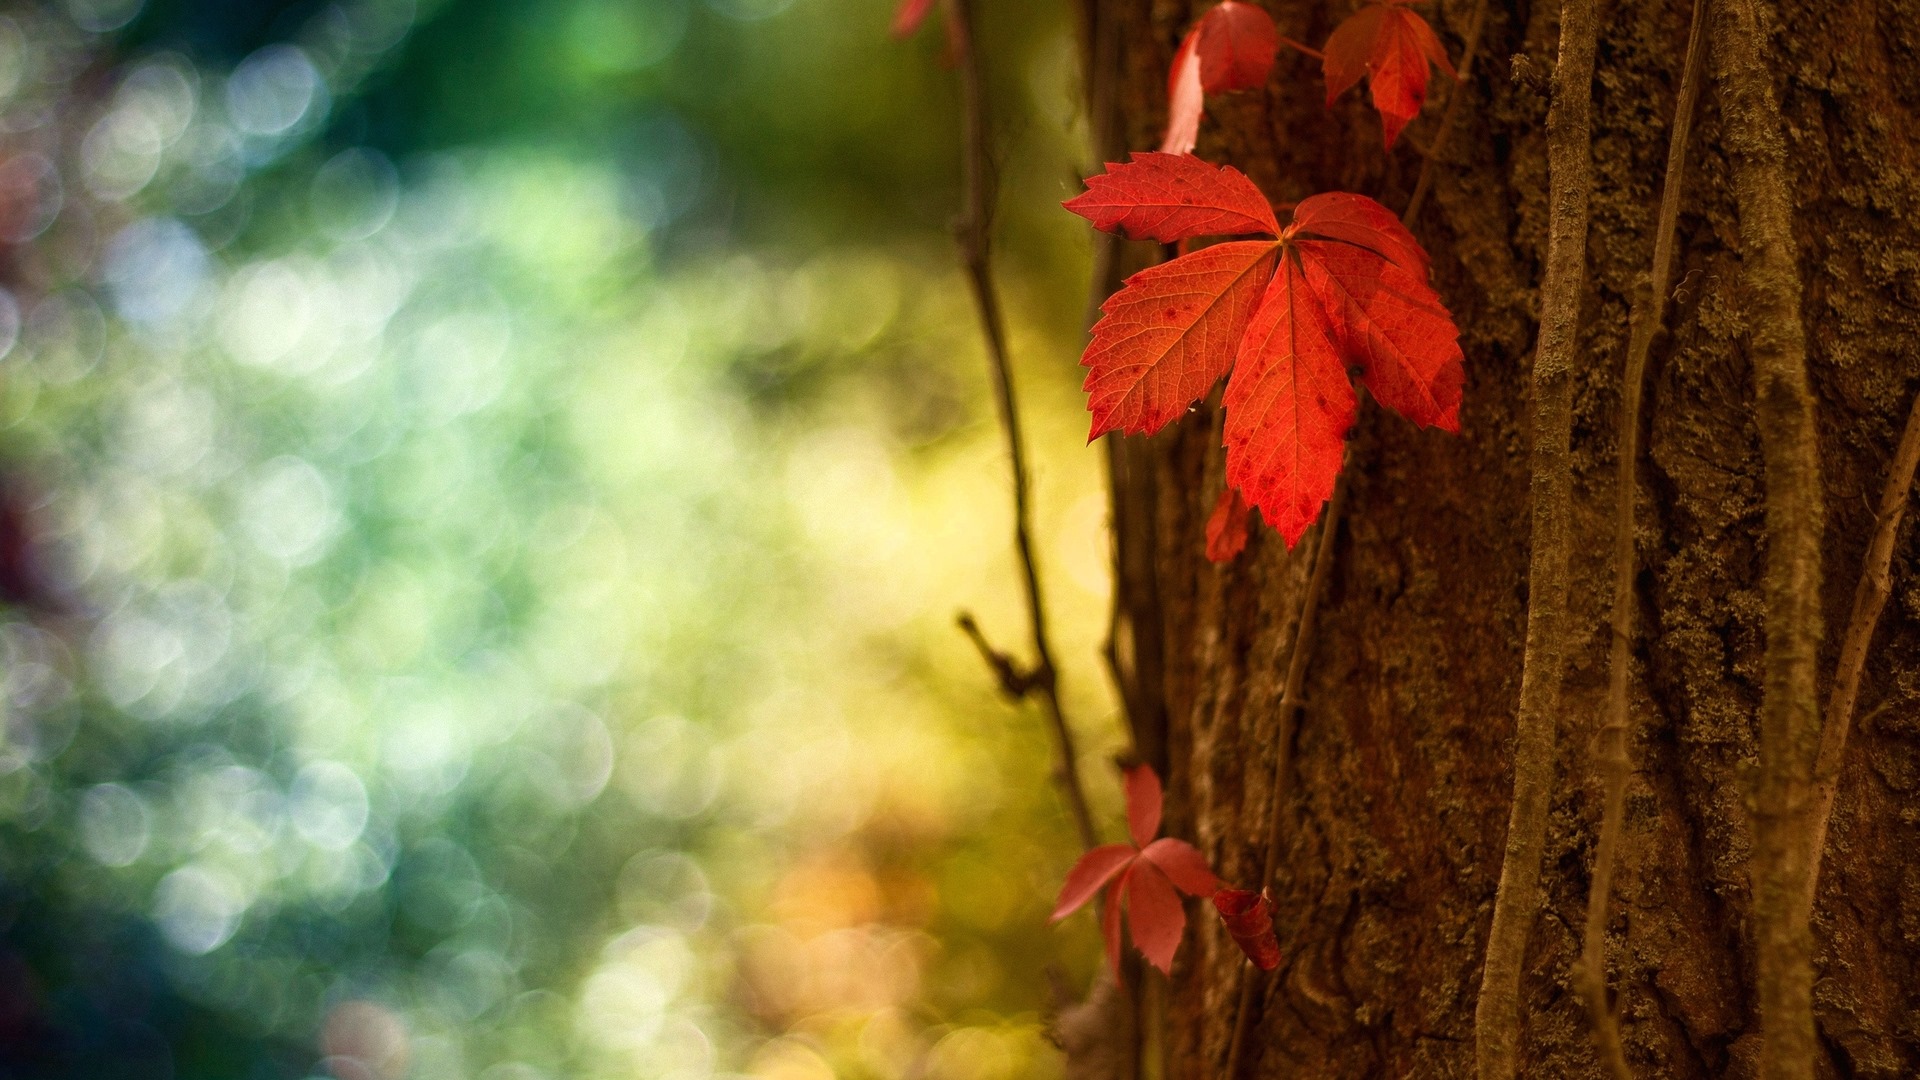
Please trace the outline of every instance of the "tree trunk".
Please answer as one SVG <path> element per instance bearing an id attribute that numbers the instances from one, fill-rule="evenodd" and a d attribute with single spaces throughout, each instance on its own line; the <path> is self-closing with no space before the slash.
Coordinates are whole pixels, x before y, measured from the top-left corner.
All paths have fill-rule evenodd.
<path id="1" fill-rule="evenodd" d="M 1558 4 L 1491 0 L 1475 70 L 1458 89 L 1437 75 L 1426 112 L 1387 155 L 1362 89 L 1326 109 L 1318 64 L 1284 49 L 1265 89 L 1210 99 L 1198 154 L 1245 170 L 1278 202 L 1341 188 L 1405 206 L 1448 93 L 1464 94 L 1453 134 L 1435 153 L 1433 193 L 1413 228 L 1434 257 L 1434 283 L 1460 323 L 1468 377 L 1460 437 L 1421 429 L 1369 405 L 1354 432 L 1349 501 L 1320 615 L 1293 756 L 1274 891 L 1284 966 L 1257 983 L 1243 1077 L 1464 1077 L 1473 1074 L 1473 1019 L 1506 825 L 1528 588 L 1528 395 L 1547 222 L 1546 120 Z M 1638 604 L 1632 678 L 1634 767 L 1607 949 L 1628 1061 L 1645 1078 L 1749 1077 L 1760 1045 L 1750 907 L 1748 811 L 1762 680 L 1765 477 L 1756 422 L 1738 225 L 1714 84 L 1703 92 L 1679 226 L 1677 288 L 1649 370 L 1638 484 Z M 1825 504 L 1823 694 L 1896 442 L 1920 379 L 1920 0 L 1786 0 L 1760 7 L 1784 114 Z M 1139 750 L 1169 778 L 1169 832 L 1195 838 L 1227 880 L 1250 886 L 1260 874 L 1282 685 L 1315 535 L 1291 553 L 1270 529 L 1226 567 L 1204 560 L 1203 524 L 1223 482 L 1218 410 L 1209 403 L 1163 434 L 1110 447 L 1117 541 L 1116 662 Z M 1601 798 L 1591 753 L 1604 713 L 1615 451 L 1630 296 L 1645 276 L 1692 4 L 1686 0 L 1620 0 L 1602 7 L 1594 102 L 1592 226 L 1575 378 L 1572 644 L 1543 877 L 1544 907 L 1532 928 L 1522 991 L 1521 1077 L 1600 1076 L 1586 1015 L 1572 988 Z M 1868 665 L 1819 879 L 1814 954 L 1821 1076 L 1920 1076 L 1920 552 L 1905 534 L 1894 551 L 1893 592 Z M 1180 37 L 1212 0 L 1087 0 L 1090 112 L 1105 157 L 1158 145 L 1168 67 Z M 1211 916 L 1182 946 L 1167 1000 L 1167 1077 L 1218 1080 L 1227 1059 L 1243 960 Z M 1318 44 L 1352 7 L 1346 0 L 1264 0 L 1284 36 Z M 1423 4 L 1456 61 L 1477 0 Z M 1133 245 L 1111 261 L 1130 270 L 1160 253 Z"/>

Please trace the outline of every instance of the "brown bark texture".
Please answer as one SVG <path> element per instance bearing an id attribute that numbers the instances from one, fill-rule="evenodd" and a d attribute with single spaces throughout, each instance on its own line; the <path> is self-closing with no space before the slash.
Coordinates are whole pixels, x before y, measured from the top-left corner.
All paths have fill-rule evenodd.
<path id="1" fill-rule="evenodd" d="M 1434 256 L 1434 283 L 1460 323 L 1468 374 L 1461 436 L 1421 430 L 1370 405 L 1355 430 L 1349 492 L 1296 725 L 1274 888 L 1284 966 L 1258 985 L 1243 1078 L 1467 1077 L 1473 1074 L 1473 1019 L 1508 818 L 1528 594 L 1532 375 L 1548 224 L 1546 116 L 1556 54 L 1558 3 L 1492 0 L 1476 69 L 1457 89 L 1437 75 L 1426 111 L 1389 154 L 1361 89 L 1327 109 L 1316 63 L 1284 49 L 1265 89 L 1210 99 L 1197 153 L 1246 171 L 1278 202 L 1340 188 L 1405 206 L 1449 93 L 1464 95 L 1451 136 L 1434 153 L 1432 193 L 1412 227 Z M 1666 330 L 1653 346 L 1643 414 L 1631 692 L 1636 745 L 1607 949 L 1627 1059 L 1638 1076 L 1754 1077 L 1761 1046 L 1749 867 L 1766 633 L 1767 480 L 1755 393 L 1754 318 L 1720 99 L 1710 84 L 1697 115 Z M 1842 627 L 1920 371 L 1920 0 L 1782 0 L 1755 5 L 1779 103 L 1826 520 L 1820 556 L 1824 624 Z M 1592 749 L 1605 712 L 1615 468 L 1630 299 L 1646 277 L 1691 0 L 1617 0 L 1600 4 L 1593 109 L 1591 226 L 1573 385 L 1569 660 L 1541 883 L 1544 901 L 1522 968 L 1519 1076 L 1602 1076 L 1573 980 L 1601 802 Z M 1222 467 L 1211 403 L 1162 434 L 1110 447 L 1117 537 L 1116 663 L 1138 746 L 1169 777 L 1169 831 L 1196 840 L 1228 881 L 1258 884 L 1285 672 L 1313 545 L 1292 552 L 1268 529 L 1230 566 L 1204 560 L 1203 530 Z M 1920 546 L 1907 528 L 1894 541 L 1891 596 L 1865 670 L 1818 884 L 1812 952 L 1819 1077 L 1920 1077 Z M 1105 157 L 1158 145 L 1171 55 L 1208 0 L 1087 0 L 1091 118 Z M 1227 1057 L 1242 959 L 1215 919 L 1198 908 L 1167 993 L 1166 1077 L 1215 1080 Z M 1354 6 L 1347 0 L 1262 0 L 1285 36 L 1318 44 Z M 1476 0 L 1431 0 L 1421 6 L 1457 59 Z M 1824 694 L 1840 647 L 1829 634 L 1816 665 Z M 1132 269 L 1161 253 L 1132 245 L 1113 262 Z"/>

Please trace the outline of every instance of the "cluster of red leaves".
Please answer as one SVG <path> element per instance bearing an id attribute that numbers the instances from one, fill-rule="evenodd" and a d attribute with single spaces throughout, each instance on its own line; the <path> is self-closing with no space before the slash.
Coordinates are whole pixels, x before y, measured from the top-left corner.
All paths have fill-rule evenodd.
<path id="1" fill-rule="evenodd" d="M 1185 929 L 1186 918 L 1180 895 L 1212 896 L 1235 940 L 1264 971 L 1278 965 L 1280 954 L 1271 921 L 1272 906 L 1261 894 L 1225 888 L 1208 866 L 1203 855 L 1189 843 L 1173 838 L 1157 838 L 1164 800 L 1160 781 L 1151 768 L 1138 766 L 1123 771 L 1130 843 L 1105 845 L 1087 852 L 1069 871 L 1052 917 L 1055 922 L 1072 914 L 1104 890 L 1103 930 L 1108 960 L 1118 974 L 1123 914 L 1135 945 L 1153 966 L 1168 974 Z"/>
<path id="2" fill-rule="evenodd" d="M 1430 61 L 1452 78 L 1455 72 L 1438 38 L 1426 20 L 1406 6 L 1416 0 L 1372 0 L 1338 26 L 1318 53 L 1290 41 L 1290 45 L 1321 58 L 1329 105 L 1364 76 L 1369 78 L 1373 102 L 1381 115 L 1385 145 L 1390 149 L 1403 127 L 1420 111 L 1426 97 Z M 1194 149 L 1207 95 L 1257 87 L 1265 84 L 1281 41 L 1271 17 L 1260 7 L 1234 0 L 1226 0 L 1205 13 L 1184 38 L 1171 65 L 1168 84 L 1169 120 L 1161 151 L 1185 155 Z M 907 6 L 924 5 L 931 0 L 907 0 Z"/>
<path id="3" fill-rule="evenodd" d="M 1083 360 L 1094 438 L 1111 431 L 1153 434 L 1181 415 L 1226 375 L 1226 478 L 1293 546 L 1312 523 L 1334 487 L 1357 404 L 1349 367 L 1380 403 L 1421 425 L 1456 431 L 1464 375 L 1456 325 L 1428 281 L 1428 257 L 1417 241 L 1385 207 L 1363 196 L 1336 192 L 1313 196 L 1294 206 L 1291 223 L 1282 227 L 1265 197 L 1244 174 L 1188 156 L 1145 152 L 1088 180 L 1088 191 L 1064 204 L 1100 228 L 1134 239 L 1172 243 L 1204 236 L 1264 234 L 1274 239 L 1220 243 L 1139 272 L 1107 301 Z M 1231 546 L 1231 504 L 1222 526 L 1222 552 Z"/>
<path id="4" fill-rule="evenodd" d="M 1186 842 L 1172 838 L 1154 839 L 1160 827 L 1163 798 L 1159 779 L 1150 767 L 1139 766 L 1125 770 L 1124 786 L 1131 843 L 1103 845 L 1087 852 L 1069 871 L 1052 917 L 1055 922 L 1068 916 L 1105 889 L 1103 928 L 1109 962 L 1118 972 L 1123 901 L 1134 944 L 1149 961 L 1164 972 L 1169 972 L 1187 920 L 1177 890 L 1193 896 L 1210 896 L 1222 887 L 1199 851 Z"/>
<path id="5" fill-rule="evenodd" d="M 1315 195 L 1297 204 L 1284 228 L 1263 193 L 1242 173 L 1192 158 L 1206 95 L 1263 86 L 1282 42 L 1269 15 L 1254 4 L 1225 0 L 1207 12 L 1181 42 L 1169 76 L 1170 118 L 1161 153 L 1140 154 L 1088 180 L 1088 191 L 1065 205 L 1100 228 L 1134 239 L 1185 245 L 1196 238 L 1259 235 L 1272 239 L 1218 243 L 1140 272 L 1106 302 L 1083 361 L 1094 438 L 1108 432 L 1151 433 L 1165 427 L 1225 376 L 1227 485 L 1206 527 L 1207 556 L 1228 562 L 1244 549 L 1254 507 L 1294 546 L 1316 518 L 1334 486 L 1357 407 L 1350 371 L 1385 405 L 1419 424 L 1457 431 L 1463 374 L 1457 327 L 1428 282 L 1428 256 L 1412 235 L 1379 202 L 1346 192 Z M 1223 887 L 1198 850 L 1176 838 L 1158 838 L 1163 791 L 1153 770 L 1137 766 L 1124 774 L 1131 843 L 1100 846 L 1086 853 L 1068 873 L 1052 919 L 1064 919 L 1104 891 L 1103 932 L 1109 961 L 1118 973 L 1123 918 L 1148 962 L 1168 973 L 1187 924 L 1180 893 L 1211 896 L 1228 932 L 1257 967 L 1271 971 L 1281 959 L 1267 894 Z M 1452 77 L 1454 71 L 1432 28 L 1402 0 L 1372 0 L 1334 30 L 1321 53 L 1287 42 L 1322 61 L 1329 104 L 1367 75 L 1388 148 L 1424 103 L 1431 61 Z M 937 0 L 902 0 L 891 29 L 898 38 L 916 33 Z"/>

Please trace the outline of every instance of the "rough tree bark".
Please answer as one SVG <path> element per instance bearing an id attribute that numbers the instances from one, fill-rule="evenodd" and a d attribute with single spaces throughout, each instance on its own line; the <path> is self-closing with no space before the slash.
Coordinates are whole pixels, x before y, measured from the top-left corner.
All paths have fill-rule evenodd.
<path id="1" fill-rule="evenodd" d="M 1355 431 L 1354 470 L 1297 729 L 1275 890 L 1286 964 L 1258 998 L 1244 1077 L 1464 1077 L 1473 1074 L 1473 1012 L 1506 828 L 1527 594 L 1530 435 L 1526 418 L 1547 227 L 1546 122 L 1559 4 L 1493 0 L 1473 77 L 1457 90 L 1437 80 L 1427 111 L 1389 155 L 1359 91 L 1325 110 L 1315 63 L 1284 50 L 1266 89 L 1211 100 L 1198 153 L 1246 170 L 1278 201 L 1338 187 L 1405 206 L 1448 93 L 1465 95 L 1414 230 L 1434 253 L 1435 283 L 1463 328 L 1468 376 L 1461 437 L 1426 431 L 1370 409 Z M 1752 1077 L 1760 1046 L 1748 854 L 1765 640 L 1766 475 L 1756 417 L 1750 312 L 1720 99 L 1711 85 L 1701 101 L 1678 238 L 1677 287 L 1646 387 L 1632 684 L 1636 747 L 1608 946 L 1627 1059 L 1638 1076 Z M 1920 376 L 1920 0 L 1780 0 L 1757 6 L 1780 104 L 1827 518 L 1821 555 L 1824 623 L 1844 627 L 1883 482 Z M 1523 966 L 1521 1077 L 1602 1076 L 1573 979 L 1601 798 L 1590 751 L 1604 710 L 1616 432 L 1631 297 L 1646 273 L 1691 0 L 1616 0 L 1599 6 L 1589 271 L 1574 381 L 1571 655 L 1542 881 L 1545 901 Z M 1111 447 L 1117 555 L 1116 662 L 1139 747 L 1169 777 L 1169 828 L 1200 842 L 1224 877 L 1249 885 L 1259 872 L 1285 662 L 1312 546 L 1292 553 L 1268 530 L 1231 566 L 1207 564 L 1201 535 L 1222 468 L 1205 407 L 1164 434 Z M 1819 1076 L 1920 1076 L 1920 547 L 1908 529 L 1895 542 L 1891 596 L 1866 670 L 1818 884 L 1813 949 Z M 1212 0 L 1087 0 L 1092 123 L 1105 157 L 1158 144 L 1169 61 L 1182 33 Z M 1240 955 L 1213 919 L 1196 919 L 1168 992 L 1167 1077 L 1215 1080 L 1226 1058 Z M 1351 8 L 1349 0 L 1263 0 L 1284 35 L 1318 43 Z M 1423 6 L 1457 58 L 1476 0 L 1436 0 Z M 1839 651 L 1831 634 L 1818 657 L 1823 693 Z M 1129 247 L 1113 263 L 1131 269 L 1160 253 Z"/>

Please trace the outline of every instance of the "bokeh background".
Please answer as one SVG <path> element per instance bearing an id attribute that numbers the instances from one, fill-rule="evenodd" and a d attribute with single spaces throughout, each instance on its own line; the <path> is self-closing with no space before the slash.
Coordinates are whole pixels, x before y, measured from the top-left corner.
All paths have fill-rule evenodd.
<path id="1" fill-rule="evenodd" d="M 0 1078 L 492 1080 L 1051 1076 L 1060 1066 L 1044 1035 L 1048 967 L 1082 986 L 1099 956 L 1090 917 L 1049 929 L 1044 915 L 1076 847 L 1048 778 L 1049 743 L 1037 717 L 1003 704 L 951 619 L 966 606 L 1007 646 L 1022 645 L 1004 463 L 977 333 L 947 233 L 958 199 L 956 93 L 937 32 L 895 43 L 885 0 L 11 0 L 0 21 Z M 1002 264 L 1036 463 L 1041 552 L 1093 796 L 1113 814 L 1118 723 L 1097 654 L 1108 611 L 1105 494 L 1076 384 L 1088 241 L 1058 205 L 1084 169 L 1073 36 L 1063 4 L 992 3 L 984 13 L 1003 178 Z"/>

